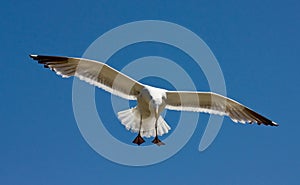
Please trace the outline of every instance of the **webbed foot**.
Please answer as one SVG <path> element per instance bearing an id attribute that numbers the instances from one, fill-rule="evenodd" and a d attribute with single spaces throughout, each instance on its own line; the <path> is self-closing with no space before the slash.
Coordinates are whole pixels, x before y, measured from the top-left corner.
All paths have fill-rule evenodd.
<path id="1" fill-rule="evenodd" d="M 164 145 L 166 144 L 164 143 L 156 136 L 152 142 L 153 143 L 159 146 Z"/>
<path id="2" fill-rule="evenodd" d="M 139 133 L 138 135 L 132 142 L 138 145 L 140 145 L 146 141 L 141 137 L 141 136 Z"/>

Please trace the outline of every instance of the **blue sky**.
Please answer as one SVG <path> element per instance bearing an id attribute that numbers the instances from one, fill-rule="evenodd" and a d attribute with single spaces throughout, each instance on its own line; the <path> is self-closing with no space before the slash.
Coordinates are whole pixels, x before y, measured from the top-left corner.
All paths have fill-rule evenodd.
<path id="1" fill-rule="evenodd" d="M 300 159 L 299 136 L 300 125 L 297 119 L 300 89 L 299 74 L 300 4 L 297 0 L 277 1 L 228 1 L 224 2 L 200 1 L 139 2 L 93 1 L 88 2 L 74 1 L 13 1 L 1 2 L 0 10 L 1 24 L 0 37 L 2 61 L 0 63 L 1 71 L 0 112 L 0 184 L 121 184 L 154 184 L 289 184 L 299 184 Z M 197 149 L 208 119 L 207 115 L 201 114 L 196 131 L 185 147 L 173 157 L 161 163 L 145 167 L 132 167 L 120 165 L 109 161 L 93 151 L 80 134 L 72 109 L 72 79 L 62 79 L 51 72 L 31 61 L 27 55 L 31 53 L 80 57 L 91 43 L 101 35 L 111 29 L 128 22 L 150 19 L 169 21 L 186 27 L 201 37 L 209 46 L 218 60 L 225 77 L 228 96 L 237 100 L 279 123 L 280 127 L 274 128 L 263 126 L 234 124 L 230 119 L 225 118 L 221 130 L 213 144 L 201 154 Z M 169 58 L 181 65 L 191 59 L 183 53 L 163 44 L 145 43 L 130 46 L 122 49 L 107 62 L 119 70 L 130 61 L 144 56 L 155 55 Z M 130 143 L 135 135 L 125 130 L 111 111 L 109 94 L 97 88 L 96 93 L 97 107 L 108 106 L 105 114 L 110 125 L 106 125 L 109 131 L 118 139 Z M 210 90 L 205 77 L 191 63 L 184 66 L 196 82 L 198 90 Z M 161 86 L 169 86 L 163 80 L 152 78 L 144 81 Z"/>

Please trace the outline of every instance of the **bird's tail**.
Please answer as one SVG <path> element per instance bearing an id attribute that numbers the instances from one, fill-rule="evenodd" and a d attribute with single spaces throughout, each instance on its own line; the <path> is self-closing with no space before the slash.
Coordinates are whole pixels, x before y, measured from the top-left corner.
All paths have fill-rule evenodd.
<path id="1" fill-rule="evenodd" d="M 140 114 L 137 108 L 132 108 L 130 109 L 118 112 L 118 117 L 121 122 L 125 127 L 128 130 L 138 133 L 140 128 Z M 150 118 L 143 119 L 142 122 L 141 128 L 141 132 L 140 132 L 142 137 L 155 137 L 155 117 L 148 117 Z M 157 124 L 157 128 L 158 136 L 160 136 L 166 133 L 171 129 L 170 127 L 161 116 L 159 116 Z"/>

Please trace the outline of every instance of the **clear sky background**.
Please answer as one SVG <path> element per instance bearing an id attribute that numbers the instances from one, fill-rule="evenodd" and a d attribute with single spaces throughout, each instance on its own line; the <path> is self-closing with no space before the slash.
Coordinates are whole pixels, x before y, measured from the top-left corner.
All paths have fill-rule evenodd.
<path id="1" fill-rule="evenodd" d="M 300 48 L 300 2 L 295 0 L 275 1 L 258 0 L 250 1 L 153 1 L 149 3 L 137 1 L 124 2 L 108 1 L 4 1 L 0 4 L 1 27 L 0 32 L 1 55 L 0 96 L 0 184 L 6 185 L 27 184 L 33 185 L 48 184 L 139 184 L 265 184 L 299 184 L 300 156 L 299 134 L 300 126 L 298 117 L 299 111 L 300 80 L 299 76 Z M 161 163 L 145 167 L 132 167 L 120 165 L 109 161 L 93 151 L 80 134 L 72 110 L 72 79 L 62 79 L 34 62 L 27 55 L 31 53 L 80 57 L 91 43 L 102 34 L 113 28 L 125 23 L 146 19 L 165 20 L 184 26 L 200 36 L 209 46 L 218 60 L 225 77 L 228 96 L 241 102 L 280 124 L 277 128 L 262 126 L 236 124 L 226 117 L 219 134 L 211 146 L 203 152 L 198 152 L 198 145 L 207 123 L 208 116 L 202 113 L 196 131 L 185 147 L 173 157 Z M 209 87 L 203 74 L 189 62 L 190 58 L 183 53 L 166 45 L 154 43 L 146 43 L 126 47 L 115 54 L 108 63 L 119 70 L 131 61 L 144 56 L 155 55 L 169 58 L 186 68 L 197 83 L 197 90 L 209 91 Z M 112 112 L 109 94 L 97 88 L 96 95 L 97 107 L 107 107 L 106 112 L 107 128 L 115 137 L 126 143 L 131 143 L 135 135 L 125 130 Z M 144 81 L 166 88 L 164 81 L 153 78 Z M 170 115 L 167 121 L 175 128 Z"/>

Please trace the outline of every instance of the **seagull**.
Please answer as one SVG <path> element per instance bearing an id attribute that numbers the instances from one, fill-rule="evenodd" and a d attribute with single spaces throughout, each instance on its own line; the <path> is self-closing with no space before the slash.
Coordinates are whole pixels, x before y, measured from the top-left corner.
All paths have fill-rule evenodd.
<path id="1" fill-rule="evenodd" d="M 160 146 L 165 144 L 158 137 L 169 132 L 171 128 L 161 116 L 162 111 L 165 109 L 180 111 L 186 111 L 201 112 L 223 116 L 229 116 L 233 122 L 248 123 L 254 123 L 274 126 L 278 126 L 278 124 L 265 117 L 234 100 L 216 93 L 212 92 L 186 91 L 171 91 L 143 84 L 129 77 L 104 63 L 98 61 L 81 58 L 66 57 L 58 56 L 28 55 L 33 59 L 37 61 L 45 67 L 50 69 L 64 78 L 68 78 L 74 76 L 90 84 L 98 87 L 113 94 L 129 100 L 137 100 L 136 107 L 118 112 L 118 118 L 125 128 L 137 134 L 136 138 L 131 142 L 140 145 L 146 141 L 142 137 L 154 137 L 152 143 Z"/>

